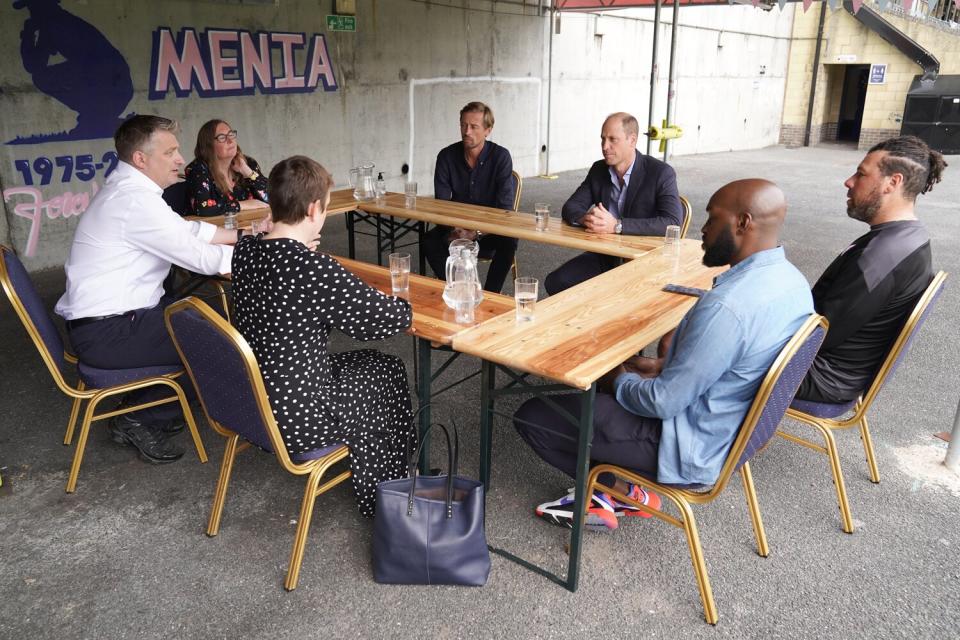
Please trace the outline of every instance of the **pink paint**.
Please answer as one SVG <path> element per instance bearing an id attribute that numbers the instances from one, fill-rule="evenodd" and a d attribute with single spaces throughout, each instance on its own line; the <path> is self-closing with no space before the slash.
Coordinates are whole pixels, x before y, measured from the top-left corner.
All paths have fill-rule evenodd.
<path id="1" fill-rule="evenodd" d="M 243 84 L 239 78 L 233 79 L 227 79 L 224 72 L 228 69 L 236 69 L 238 65 L 237 57 L 230 56 L 224 56 L 222 47 L 224 43 L 235 43 L 239 40 L 237 31 L 208 30 L 206 33 L 209 43 L 212 87 L 216 91 L 228 91 L 239 90 L 243 88 Z"/>
<path id="2" fill-rule="evenodd" d="M 242 64 L 242 81 L 244 87 L 254 87 L 254 73 L 259 80 L 260 87 L 272 87 L 272 74 L 270 52 L 268 34 L 264 33 L 257 34 L 259 44 L 255 45 L 249 32 L 241 32 L 239 36 Z"/>
<path id="3" fill-rule="evenodd" d="M 311 59 L 308 63 L 308 73 L 306 83 L 308 87 L 316 87 L 318 84 L 318 79 L 322 76 L 324 80 L 324 86 L 328 88 L 336 86 L 336 82 L 324 36 L 320 34 L 315 34 L 312 45 L 312 54 Z"/>
<path id="4" fill-rule="evenodd" d="M 44 213 L 48 219 L 65 218 L 81 215 L 89 205 L 91 199 L 99 189 L 97 182 L 93 180 L 90 193 L 77 193 L 67 192 L 53 197 L 49 200 L 44 200 L 41 192 L 37 187 L 26 186 L 12 187 L 3 191 L 4 202 L 8 202 L 16 196 L 27 196 L 29 201 L 14 204 L 13 214 L 31 221 L 31 225 L 24 254 L 29 258 L 35 255 L 39 240 L 43 217 Z"/>
<path id="5" fill-rule="evenodd" d="M 274 80 L 274 89 L 290 89 L 301 88 L 305 86 L 305 77 L 295 75 L 294 54 L 293 46 L 296 45 L 302 47 L 304 43 L 305 39 L 303 34 L 287 33 L 275 33 L 271 34 L 271 43 L 279 43 L 281 47 L 281 58 L 284 75 Z"/>
<path id="6" fill-rule="evenodd" d="M 195 76 L 202 90 L 210 90 L 210 83 L 203 62 L 196 33 L 193 29 L 182 29 L 183 41 L 183 49 L 179 54 L 172 34 L 169 29 L 160 29 L 156 79 L 154 87 L 154 91 L 166 91 L 169 86 L 170 74 L 171 70 L 178 86 L 185 91 L 189 90 L 191 83 L 191 76 Z"/>

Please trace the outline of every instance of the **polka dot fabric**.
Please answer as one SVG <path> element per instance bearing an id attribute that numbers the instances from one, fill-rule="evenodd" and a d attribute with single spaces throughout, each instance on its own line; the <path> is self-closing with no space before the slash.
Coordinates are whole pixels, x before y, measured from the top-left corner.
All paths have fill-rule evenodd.
<path id="1" fill-rule="evenodd" d="M 244 238 L 236 245 L 232 265 L 236 325 L 254 351 L 263 376 L 274 413 L 288 451 L 293 454 L 340 443 L 350 446 L 353 485 L 359 510 L 365 516 L 373 516 L 377 483 L 402 477 L 406 474 L 406 447 L 412 419 L 411 402 L 405 366 L 401 359 L 370 349 L 331 354 L 326 350 L 330 331 L 335 328 L 358 340 L 384 339 L 409 328 L 413 315 L 406 300 L 387 296 L 363 283 L 328 255 L 309 251 L 302 243 L 289 239 L 265 239 L 261 236 Z"/>

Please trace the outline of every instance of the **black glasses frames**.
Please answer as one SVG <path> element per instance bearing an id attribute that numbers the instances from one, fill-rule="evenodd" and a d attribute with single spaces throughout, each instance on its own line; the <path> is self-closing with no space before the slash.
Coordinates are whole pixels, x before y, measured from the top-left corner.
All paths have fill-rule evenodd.
<path id="1" fill-rule="evenodd" d="M 229 132 L 216 135 L 214 137 L 215 140 L 221 143 L 225 143 L 229 140 L 234 140 L 237 138 L 238 132 L 237 130 L 230 130 Z"/>

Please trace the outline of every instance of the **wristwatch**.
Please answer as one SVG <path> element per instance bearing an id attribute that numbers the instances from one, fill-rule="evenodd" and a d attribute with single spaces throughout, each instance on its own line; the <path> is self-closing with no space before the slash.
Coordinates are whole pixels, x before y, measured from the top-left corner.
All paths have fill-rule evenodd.
<path id="1" fill-rule="evenodd" d="M 621 234 L 622 232 L 622 223 L 619 219 L 616 223 L 615 228 L 615 233 L 617 234 Z"/>

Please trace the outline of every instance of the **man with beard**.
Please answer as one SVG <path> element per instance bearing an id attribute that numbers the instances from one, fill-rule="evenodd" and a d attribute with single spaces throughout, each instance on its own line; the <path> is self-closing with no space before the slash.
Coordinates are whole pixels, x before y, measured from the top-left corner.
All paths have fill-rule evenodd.
<path id="1" fill-rule="evenodd" d="M 434 192 L 437 199 L 512 210 L 517 188 L 512 175 L 512 157 L 507 149 L 487 139 L 491 133 L 495 122 L 492 110 L 482 102 L 470 102 L 460 110 L 460 125 L 461 141 L 442 149 L 437 156 L 434 179 Z M 436 277 L 445 279 L 449 242 L 459 238 L 479 241 L 480 257 L 492 258 L 483 289 L 499 293 L 512 266 L 518 243 L 516 238 L 488 234 L 483 236 L 477 231 L 438 225 L 423 236 L 423 251 Z"/>
<path id="2" fill-rule="evenodd" d="M 844 184 L 847 189 L 847 214 L 870 225 L 870 230 L 845 249 L 824 272 L 813 288 L 814 307 L 831 322 L 829 332 L 797 395 L 799 399 L 837 404 L 852 401 L 861 395 L 870 383 L 913 307 L 933 277 L 929 238 L 926 230 L 914 213 L 916 195 L 927 192 L 939 181 L 946 165 L 941 154 L 932 150 L 921 140 L 910 135 L 885 140 L 871 148 L 852 176 Z"/>
<path id="3" fill-rule="evenodd" d="M 767 180 L 752 179 L 732 182 L 713 194 L 707 207 L 709 218 L 702 228 L 705 266 L 731 265 L 689 311 L 671 337 L 662 358 L 632 358 L 598 381 L 591 454 L 594 464 L 612 463 L 665 483 L 711 485 L 716 481 L 724 460 L 761 381 L 782 348 L 814 310 L 807 280 L 787 259 L 777 242 L 787 209 L 782 190 Z M 577 427 L 566 420 L 555 406 L 578 418 L 581 402 L 578 393 L 526 401 L 513 416 L 516 429 L 542 459 L 573 477 L 577 458 Z M 595 492 L 588 510 L 587 527 L 614 530 L 619 516 L 644 515 L 641 511 L 617 501 L 604 492 Z M 536 514 L 557 525 L 572 526 L 573 492 L 554 501 L 538 505 Z M 659 508 L 660 497 L 639 487 L 601 476 L 600 481 L 653 508 Z"/>

